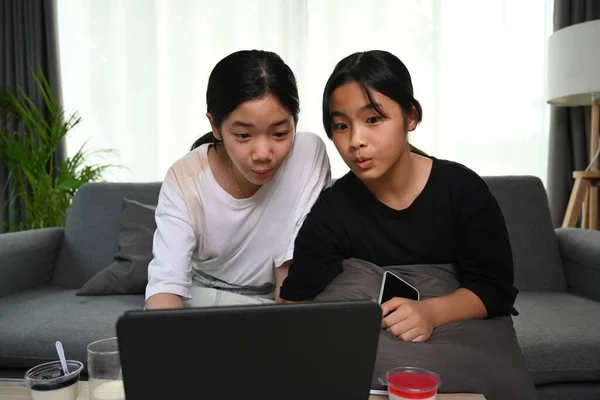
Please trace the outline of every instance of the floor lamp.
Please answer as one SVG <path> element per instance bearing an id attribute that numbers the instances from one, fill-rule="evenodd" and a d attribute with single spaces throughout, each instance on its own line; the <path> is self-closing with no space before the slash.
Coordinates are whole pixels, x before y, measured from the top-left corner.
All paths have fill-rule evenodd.
<path id="1" fill-rule="evenodd" d="M 591 105 L 592 112 L 590 138 L 590 155 L 588 167 L 583 171 L 573 171 L 574 184 L 563 222 L 562 227 L 575 227 L 583 209 L 582 228 L 598 229 L 598 184 L 600 180 L 600 172 L 598 168 L 598 147 L 600 124 L 600 53 L 597 48 L 600 38 L 600 19 L 570 26 L 556 31 L 550 38 L 548 44 L 548 63 L 547 86 L 548 90 L 547 103 L 556 106 L 584 106 Z"/>

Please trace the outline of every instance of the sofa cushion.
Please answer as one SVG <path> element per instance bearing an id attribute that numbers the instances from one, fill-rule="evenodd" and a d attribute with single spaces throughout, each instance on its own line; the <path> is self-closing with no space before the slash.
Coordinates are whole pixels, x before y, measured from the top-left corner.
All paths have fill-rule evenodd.
<path id="1" fill-rule="evenodd" d="M 537 391 L 539 396 L 539 400 L 596 400 L 600 399 L 600 383 L 596 382 L 575 382 L 573 383 L 566 383 L 552 384 L 537 386 Z"/>
<path id="2" fill-rule="evenodd" d="M 146 204 L 157 204 L 161 183 L 117 183 L 97 182 L 83 185 L 77 192 L 70 207 L 67 219 L 64 242 L 58 260 L 53 281 L 54 285 L 75 289 L 79 288 L 99 271 L 107 267 L 113 260 L 114 256 L 118 249 L 118 239 L 120 227 L 120 220 L 123 212 L 122 205 L 123 198 L 128 198 Z"/>
<path id="3" fill-rule="evenodd" d="M 96 274 L 77 291 L 76 295 L 103 295 L 126 294 L 144 294 L 148 279 L 148 266 L 153 257 L 152 249 L 153 243 L 153 236 L 156 229 L 155 212 L 156 206 L 147 205 L 128 199 L 123 199 L 123 205 L 124 209 L 119 236 L 118 249 L 113 261 L 110 265 Z"/>
<path id="4" fill-rule="evenodd" d="M 54 345 L 58 339 L 62 342 L 67 358 L 78 360 L 86 364 L 86 346 L 93 341 L 116 336 L 116 321 L 126 310 L 142 309 L 144 305 L 144 295 L 137 295 L 90 297 L 79 297 L 74 295 L 75 291 L 47 286 L 0 298 L 0 368 L 13 367 L 28 368 L 39 363 L 58 359 Z"/>
<path id="5" fill-rule="evenodd" d="M 501 177 L 484 177 L 485 181 L 496 198 L 504 215 L 512 249 L 514 262 L 514 284 L 519 290 L 541 292 L 566 291 L 566 281 L 558 245 L 551 219 L 546 191 L 540 179 L 532 176 L 503 176 Z"/>
<path id="6" fill-rule="evenodd" d="M 518 340 L 528 364 L 529 369 L 536 384 L 568 382 L 597 381 L 600 374 L 600 303 L 568 293 L 542 293 L 522 292 L 517 296 L 516 307 L 520 312 L 519 317 L 513 317 Z"/>

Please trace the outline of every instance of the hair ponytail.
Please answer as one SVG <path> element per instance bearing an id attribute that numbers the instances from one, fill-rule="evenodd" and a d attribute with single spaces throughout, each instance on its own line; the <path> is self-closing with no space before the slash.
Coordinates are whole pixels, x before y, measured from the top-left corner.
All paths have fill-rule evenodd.
<path id="1" fill-rule="evenodd" d="M 222 141 L 217 139 L 213 134 L 213 132 L 212 131 L 205 134 L 196 140 L 192 145 L 190 150 L 193 150 L 198 147 L 204 144 L 211 143 L 216 147 L 219 143 L 222 143 Z"/>
<path id="2" fill-rule="evenodd" d="M 428 157 L 430 156 L 428 154 L 421 150 L 409 143 L 409 148 L 410 152 L 423 156 Z"/>

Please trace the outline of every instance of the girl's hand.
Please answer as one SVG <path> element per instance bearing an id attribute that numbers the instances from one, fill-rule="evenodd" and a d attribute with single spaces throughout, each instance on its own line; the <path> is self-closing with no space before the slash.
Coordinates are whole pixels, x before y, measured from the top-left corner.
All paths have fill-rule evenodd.
<path id="1" fill-rule="evenodd" d="M 426 301 L 416 301 L 404 298 L 400 298 L 396 297 L 382 304 L 382 328 L 395 335 L 403 341 L 422 342 L 427 341 L 431 336 L 434 326 L 433 312 Z"/>

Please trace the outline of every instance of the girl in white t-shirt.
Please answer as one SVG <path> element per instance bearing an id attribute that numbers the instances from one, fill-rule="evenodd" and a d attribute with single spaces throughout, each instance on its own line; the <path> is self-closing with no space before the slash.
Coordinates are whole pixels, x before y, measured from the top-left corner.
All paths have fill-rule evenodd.
<path id="1" fill-rule="evenodd" d="M 157 229 L 154 236 L 153 257 L 148 269 L 149 280 L 146 290 L 146 309 L 269 303 L 279 300 L 279 287 L 286 276 L 293 252 L 295 236 L 305 217 L 323 189 L 330 185 L 330 167 L 324 143 L 316 134 L 296 131 L 299 111 L 298 91 L 293 73 L 278 55 L 264 51 L 252 50 L 233 53 L 219 62 L 210 75 L 207 91 L 207 114 L 212 130 L 194 143 L 192 150 L 169 169 L 162 186 L 156 211 Z"/>

